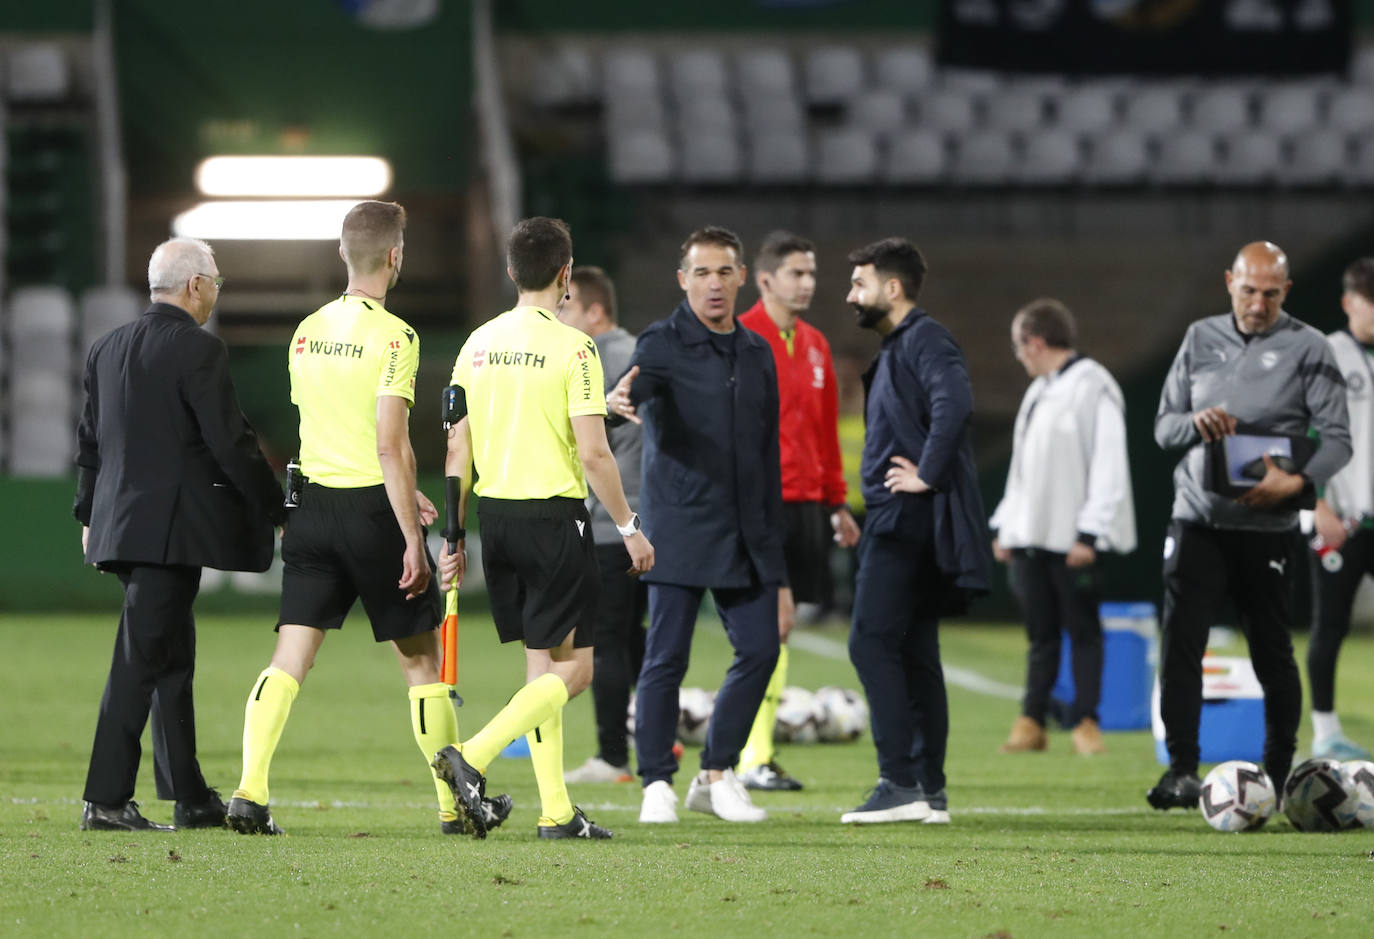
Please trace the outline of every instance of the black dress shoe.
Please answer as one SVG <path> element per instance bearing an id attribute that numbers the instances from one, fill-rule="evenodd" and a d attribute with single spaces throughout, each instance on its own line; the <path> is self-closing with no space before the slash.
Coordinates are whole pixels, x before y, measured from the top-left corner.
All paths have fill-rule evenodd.
<path id="1" fill-rule="evenodd" d="M 174 809 L 174 824 L 177 829 L 214 828 L 224 827 L 226 823 L 226 806 L 217 791 L 210 789 L 206 799 L 200 803 L 176 802 Z"/>
<path id="2" fill-rule="evenodd" d="M 152 822 L 141 815 L 136 802 L 132 800 L 120 806 L 105 806 L 85 801 L 80 823 L 81 830 L 138 831 L 146 830 L 170 832 L 175 831 L 173 827 Z"/>
<path id="3" fill-rule="evenodd" d="M 1158 783 L 1147 792 L 1146 797 L 1149 804 L 1155 809 L 1164 810 L 1174 807 L 1189 809 L 1197 808 L 1201 794 L 1201 783 L 1196 773 L 1177 773 L 1171 770 L 1163 774 Z"/>

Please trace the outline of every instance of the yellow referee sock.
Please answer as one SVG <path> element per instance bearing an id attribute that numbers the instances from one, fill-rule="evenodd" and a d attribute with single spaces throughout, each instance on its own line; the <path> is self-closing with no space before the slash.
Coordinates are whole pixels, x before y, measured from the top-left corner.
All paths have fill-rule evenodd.
<path id="1" fill-rule="evenodd" d="M 268 775 L 271 761 L 300 685 L 291 675 L 270 665 L 260 674 L 246 704 L 243 738 L 243 765 L 241 781 L 233 796 L 264 805 L 269 801 Z"/>
<path id="2" fill-rule="evenodd" d="M 525 735 L 529 745 L 533 768 L 540 796 L 542 817 L 538 820 L 540 825 L 564 825 L 573 818 L 573 809 L 563 775 L 563 708 L 559 707 L 553 716 Z"/>
<path id="3" fill-rule="evenodd" d="M 558 675 L 546 673 L 521 688 L 491 721 L 461 747 L 464 758 L 472 767 L 484 773 L 492 760 L 512 741 L 546 722 L 566 704 L 568 697 L 567 687 Z"/>
<path id="4" fill-rule="evenodd" d="M 414 737 L 427 765 L 437 752 L 447 746 L 456 746 L 459 742 L 457 717 L 450 696 L 450 686 L 443 682 L 409 687 L 410 715 Z M 435 774 L 434 779 L 439 805 L 439 817 L 441 821 L 451 821 L 458 818 L 452 791 L 447 783 Z"/>
<path id="5" fill-rule="evenodd" d="M 783 690 L 786 685 L 788 665 L 788 645 L 781 644 L 778 659 L 740 758 L 739 767 L 741 773 L 758 766 L 771 762 L 774 756 L 773 735 L 776 716 Z"/>

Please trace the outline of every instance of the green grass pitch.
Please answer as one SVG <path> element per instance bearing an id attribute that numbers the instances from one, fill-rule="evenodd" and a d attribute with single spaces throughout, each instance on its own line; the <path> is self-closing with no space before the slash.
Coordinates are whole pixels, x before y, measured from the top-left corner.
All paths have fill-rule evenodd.
<path id="1" fill-rule="evenodd" d="M 295 706 L 272 771 L 273 809 L 287 837 L 240 837 L 223 830 L 141 836 L 77 830 L 86 760 L 115 627 L 110 616 L 0 617 L 0 688 L 0 936 L 315 936 L 336 935 L 579 936 L 1261 936 L 1371 935 L 1374 925 L 1374 832 L 1299 834 L 1280 818 L 1256 834 L 1214 834 L 1196 812 L 1152 813 L 1142 795 L 1159 773 L 1149 733 L 1109 734 L 1106 756 L 1075 757 L 1066 733 L 1054 733 L 1049 754 L 1002 755 L 995 752 L 1016 712 L 1015 702 L 951 686 L 950 826 L 840 826 L 838 814 L 860 802 L 877 776 L 871 743 L 780 747 L 779 759 L 807 785 L 804 793 L 759 795 L 771 818 L 758 826 L 732 825 L 684 810 L 677 826 L 640 826 L 635 784 L 573 786 L 573 800 L 616 833 L 611 843 L 536 841 L 537 795 L 527 760 L 498 759 L 489 772 L 492 790 L 512 793 L 517 807 L 507 825 L 483 842 L 439 835 L 431 781 L 410 735 L 404 686 L 388 646 L 375 646 L 360 614 L 328 640 Z M 226 797 L 238 778 L 243 701 L 274 643 L 267 618 L 204 616 L 200 621 L 197 696 L 202 766 Z M 522 655 L 496 643 L 489 619 L 471 612 L 461 625 L 460 728 L 468 736 L 505 702 L 522 680 Z M 945 662 L 1011 685 L 1022 680 L 1024 637 L 1016 628 L 950 623 L 941 631 Z M 1337 698 L 1350 736 L 1374 743 L 1374 639 L 1356 636 L 1343 652 Z M 843 651 L 844 626 L 807 629 L 824 642 L 794 647 L 789 684 L 859 686 Z M 718 623 L 703 619 L 687 684 L 715 688 L 730 654 Z M 592 707 L 587 694 L 567 711 L 567 764 L 576 765 L 593 751 Z M 150 818 L 170 822 L 171 805 L 155 801 L 147 741 L 137 795 Z M 683 797 L 697 751 L 689 749 L 675 789 Z M 1299 745 L 1310 743 L 1306 715 Z"/>

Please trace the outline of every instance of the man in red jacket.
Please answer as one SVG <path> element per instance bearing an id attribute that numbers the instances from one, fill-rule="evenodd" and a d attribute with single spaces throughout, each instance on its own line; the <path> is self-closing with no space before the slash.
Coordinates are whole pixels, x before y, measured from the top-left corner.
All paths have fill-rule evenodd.
<path id="1" fill-rule="evenodd" d="M 784 552 L 790 585 L 779 590 L 779 632 L 784 644 L 794 621 L 795 602 L 819 603 L 827 599 L 830 578 L 828 553 L 830 538 L 849 548 L 858 542 L 859 529 L 847 507 L 838 439 L 838 406 L 834 368 L 829 344 L 820 331 L 799 318 L 810 307 L 816 284 L 815 246 L 808 240 L 781 230 L 766 237 L 755 264 L 755 280 L 762 298 L 738 320 L 767 340 L 772 350 L 778 373 L 780 456 L 785 529 Z M 740 778 L 750 790 L 800 790 L 803 785 L 783 770 L 773 758 L 773 727 L 787 672 L 787 647 L 785 643 L 740 761 Z"/>

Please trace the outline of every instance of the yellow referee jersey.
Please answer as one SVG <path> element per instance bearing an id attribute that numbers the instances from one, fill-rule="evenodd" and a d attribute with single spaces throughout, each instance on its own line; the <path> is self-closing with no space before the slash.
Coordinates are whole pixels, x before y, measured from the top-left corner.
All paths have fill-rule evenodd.
<path id="1" fill-rule="evenodd" d="M 299 408 L 302 472 L 315 483 L 334 488 L 360 488 L 384 483 L 377 451 L 376 398 L 397 395 L 413 405 L 419 358 L 419 341 L 415 331 L 373 299 L 344 295 L 304 319 L 296 330 L 288 354 L 292 400 Z"/>
<path id="2" fill-rule="evenodd" d="M 570 420 L 574 416 L 606 414 L 602 368 L 594 342 L 582 332 L 559 322 L 550 311 L 535 307 L 517 307 L 490 320 L 470 334 L 456 361 L 451 381 L 465 390 L 478 479 L 473 491 L 487 498 L 526 500 L 560 497 L 586 499 L 588 490 Z"/>

